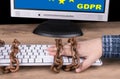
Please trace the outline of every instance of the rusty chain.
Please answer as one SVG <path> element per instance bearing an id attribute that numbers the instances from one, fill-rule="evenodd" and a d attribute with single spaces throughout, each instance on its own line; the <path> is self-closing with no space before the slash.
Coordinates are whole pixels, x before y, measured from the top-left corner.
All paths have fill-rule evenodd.
<path id="1" fill-rule="evenodd" d="M 3 47 L 5 44 L 6 43 L 2 40 L 0 40 L 0 47 Z"/>
<path id="2" fill-rule="evenodd" d="M 77 50 L 77 42 L 75 38 L 70 38 L 69 40 L 68 38 L 68 43 L 72 44 L 70 45 L 71 47 L 71 51 L 72 59 L 72 63 L 69 65 L 63 67 L 64 72 L 65 71 L 69 71 L 74 70 L 80 66 L 80 63 L 79 54 Z"/>
<path id="3" fill-rule="evenodd" d="M 69 40 L 68 38 L 68 43 L 72 44 L 70 45 L 71 47 L 72 61 L 73 62 L 69 65 L 63 67 L 63 61 L 61 53 L 62 53 L 63 49 L 62 39 L 55 39 L 56 43 L 57 52 L 55 56 L 54 57 L 54 61 L 52 67 L 51 65 L 51 70 L 57 73 L 59 73 L 61 68 L 63 68 L 63 70 L 68 71 L 74 70 L 80 66 L 79 53 L 78 55 L 77 46 L 77 42 L 75 38 L 70 38 Z M 15 72 L 19 70 L 19 61 L 16 57 L 17 54 L 19 50 L 18 45 L 19 47 L 20 42 L 16 39 L 15 39 L 12 44 L 10 56 L 10 65 L 6 67 L 0 67 L 0 71 L 2 71 L 4 73 Z M 5 42 L 1 40 L 0 41 L 0 46 L 4 46 Z"/>
<path id="4" fill-rule="evenodd" d="M 0 47 L 3 47 L 5 44 L 6 43 L 2 40 L 0 40 Z M 4 71 L 2 66 L 1 68 L 0 66 L 0 73 L 1 75 L 3 71 Z"/>
<path id="5" fill-rule="evenodd" d="M 69 40 L 68 38 L 68 43 L 72 44 L 70 45 L 71 47 L 72 61 L 73 62 L 69 65 L 65 66 L 63 66 L 63 60 L 61 55 L 59 54 L 62 53 L 63 49 L 62 40 L 61 39 L 57 39 L 55 40 L 56 42 L 57 52 L 55 56 L 54 57 L 54 62 L 52 66 L 51 65 L 51 69 L 55 72 L 59 73 L 61 68 L 65 71 L 69 71 L 74 70 L 80 66 L 79 53 L 78 55 L 77 47 L 77 43 L 76 38 L 70 38 Z"/>
<path id="6" fill-rule="evenodd" d="M 51 65 L 51 70 L 57 73 L 59 73 L 61 68 L 63 64 L 62 54 L 61 56 L 60 54 L 62 53 L 63 49 L 62 40 L 60 39 L 55 39 L 56 43 L 57 52 L 55 56 L 54 57 L 54 62 L 52 66 Z"/>
<path id="7" fill-rule="evenodd" d="M 19 61 L 16 57 L 17 53 L 19 52 L 19 48 L 18 47 L 20 43 L 17 39 L 14 39 L 14 41 L 12 43 L 11 51 L 9 56 L 10 58 L 10 65 L 6 67 L 2 67 L 1 70 L 4 74 L 5 73 L 15 72 L 19 70 Z"/>

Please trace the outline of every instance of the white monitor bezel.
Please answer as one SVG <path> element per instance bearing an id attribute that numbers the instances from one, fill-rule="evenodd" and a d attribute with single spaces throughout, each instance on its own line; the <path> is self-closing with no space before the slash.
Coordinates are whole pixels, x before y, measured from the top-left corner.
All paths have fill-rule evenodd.
<path id="1" fill-rule="evenodd" d="M 108 21 L 109 7 L 110 0 L 106 0 L 105 6 L 106 4 L 105 8 L 105 12 L 103 13 L 91 13 L 77 12 L 69 12 L 65 11 L 67 12 L 63 11 L 53 11 L 39 10 L 30 10 L 16 9 L 14 7 L 14 0 L 10 0 L 11 8 L 11 17 L 17 17 L 32 18 L 36 18 L 51 19 L 58 19 L 71 20 L 75 20 L 90 21 Z"/>

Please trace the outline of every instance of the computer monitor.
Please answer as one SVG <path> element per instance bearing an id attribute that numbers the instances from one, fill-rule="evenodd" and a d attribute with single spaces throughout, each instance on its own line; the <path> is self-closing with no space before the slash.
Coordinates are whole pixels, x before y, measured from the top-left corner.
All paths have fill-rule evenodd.
<path id="1" fill-rule="evenodd" d="M 70 37 L 79 36 L 83 34 L 82 32 L 77 25 L 71 22 L 71 21 L 75 20 L 84 21 L 108 21 L 109 4 L 110 0 L 11 0 L 11 16 L 14 17 L 34 18 L 44 19 L 48 19 L 50 20 L 46 22 L 42 24 L 41 24 L 35 29 L 33 33 L 34 33 L 47 36 L 60 37 Z"/>

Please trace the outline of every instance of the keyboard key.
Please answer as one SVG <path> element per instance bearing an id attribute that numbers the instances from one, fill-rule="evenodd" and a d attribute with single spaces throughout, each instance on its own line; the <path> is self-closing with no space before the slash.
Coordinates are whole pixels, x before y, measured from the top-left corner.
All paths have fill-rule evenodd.
<path id="1" fill-rule="evenodd" d="M 10 58 L 8 54 L 7 56 L 6 54 L 5 59 L 9 59 Z"/>
<path id="2" fill-rule="evenodd" d="M 4 57 L 2 54 L 0 57 L 0 62 L 1 60 L 1 59 L 5 58 Z"/>
<path id="3" fill-rule="evenodd" d="M 43 60 L 44 63 L 48 63 L 53 62 L 53 59 L 55 58 L 51 57 L 44 57 Z"/>
<path id="4" fill-rule="evenodd" d="M 17 56 L 19 59 L 23 59 L 23 55 L 19 55 Z"/>
<path id="5" fill-rule="evenodd" d="M 0 64 L 5 64 L 10 63 L 10 59 L 0 59 Z"/>
<path id="6" fill-rule="evenodd" d="M 70 60 L 66 57 L 63 57 L 63 62 L 68 63 L 69 61 Z"/>
<path id="7" fill-rule="evenodd" d="M 30 58 L 35 59 L 36 57 L 35 55 L 31 55 Z M 38 58 L 39 57 L 37 57 L 37 58 Z"/>
<path id="8" fill-rule="evenodd" d="M 28 59 L 22 59 L 23 64 L 24 63 L 28 63 Z"/>
<path id="9" fill-rule="evenodd" d="M 4 55 L 8 55 L 10 53 L 7 53 L 7 51 L 2 54 Z"/>
<path id="10" fill-rule="evenodd" d="M 34 63 L 34 59 L 29 59 L 29 63 Z"/>
<path id="11" fill-rule="evenodd" d="M 24 57 L 25 59 L 29 59 L 30 58 L 29 55 L 25 55 Z"/>
<path id="12" fill-rule="evenodd" d="M 42 63 L 42 58 L 39 58 L 35 59 L 35 62 L 38 63 Z"/>

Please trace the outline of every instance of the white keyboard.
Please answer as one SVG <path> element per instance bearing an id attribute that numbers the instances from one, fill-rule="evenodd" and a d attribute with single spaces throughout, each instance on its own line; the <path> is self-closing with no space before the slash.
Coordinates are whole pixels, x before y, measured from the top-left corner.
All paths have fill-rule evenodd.
<path id="1" fill-rule="evenodd" d="M 54 57 L 48 54 L 48 51 L 46 51 L 47 48 L 51 46 L 52 45 L 35 45 L 31 44 L 33 45 L 19 45 L 19 49 L 20 49 L 19 53 L 17 55 L 18 60 L 19 58 L 20 66 L 48 66 L 52 65 Z M 10 63 L 9 55 L 11 51 L 11 45 L 4 45 L 4 47 L 0 47 L 0 66 L 8 66 Z M 72 61 L 72 59 L 67 57 L 63 57 L 63 61 L 64 61 L 63 65 L 67 65 L 71 63 Z M 98 60 L 94 63 L 93 64 L 92 66 L 100 66 L 102 65 L 102 61 L 100 59 Z M 85 60 L 81 59 L 80 59 L 81 62 Z"/>

